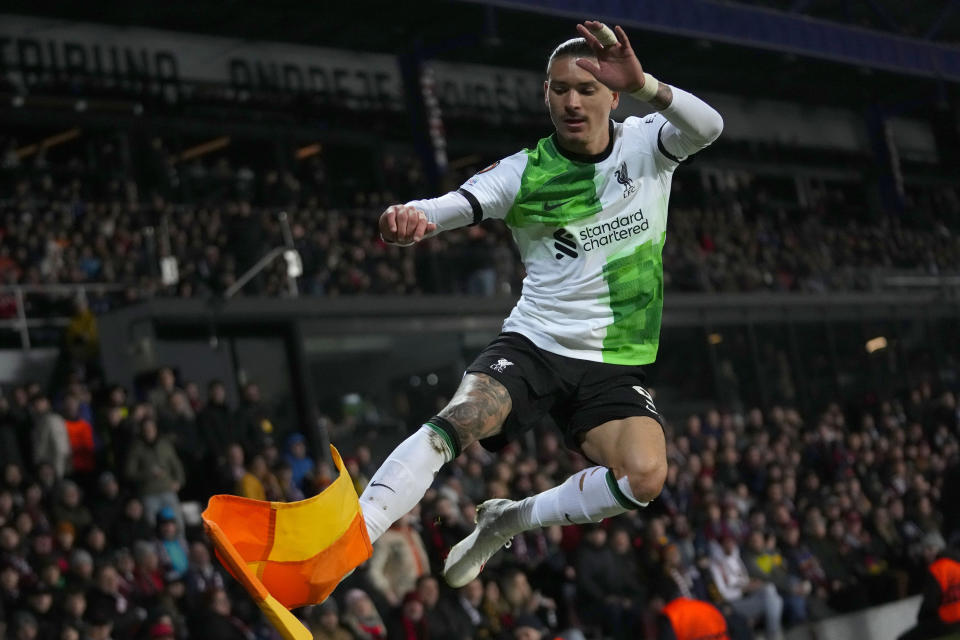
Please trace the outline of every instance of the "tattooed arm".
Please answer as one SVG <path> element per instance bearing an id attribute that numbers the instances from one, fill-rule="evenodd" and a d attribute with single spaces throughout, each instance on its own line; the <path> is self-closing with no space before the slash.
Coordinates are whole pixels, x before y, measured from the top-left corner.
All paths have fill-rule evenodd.
<path id="1" fill-rule="evenodd" d="M 657 92 L 652 99 L 650 99 L 648 103 L 656 110 L 660 111 L 670 106 L 673 100 L 673 92 L 671 86 L 665 83 L 660 83 Z"/>
<path id="2" fill-rule="evenodd" d="M 665 149 L 675 157 L 682 159 L 708 146 L 719 136 L 723 128 L 723 119 L 715 109 L 696 96 L 679 88 L 660 83 L 657 94 L 649 103 L 661 113 L 667 121 L 659 133 L 659 139 Z"/>

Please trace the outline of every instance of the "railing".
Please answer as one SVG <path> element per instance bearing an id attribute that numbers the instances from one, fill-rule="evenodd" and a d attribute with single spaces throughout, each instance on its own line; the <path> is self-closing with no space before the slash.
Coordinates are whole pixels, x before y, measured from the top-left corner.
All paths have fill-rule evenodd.
<path id="1" fill-rule="evenodd" d="M 835 291 L 821 295 L 760 292 L 742 293 L 683 294 L 669 292 L 668 324 L 675 326 L 698 325 L 708 316 L 713 324 L 722 325 L 726 309 L 735 309 L 733 320 L 740 322 L 749 317 L 756 321 L 774 321 L 788 315 L 795 321 L 805 318 L 826 321 L 846 316 L 848 307 L 855 308 L 857 318 L 890 306 L 906 306 L 916 309 L 937 302 L 951 306 L 960 300 L 960 274 L 933 276 L 886 270 L 871 273 L 872 292 Z M 0 331 L 12 331 L 18 334 L 21 348 L 29 349 L 33 346 L 30 331 L 38 329 L 62 329 L 68 326 L 72 316 L 71 312 L 31 313 L 30 297 L 41 296 L 48 302 L 52 299 L 73 299 L 89 305 L 91 298 L 121 292 L 130 284 L 81 283 L 76 284 L 20 285 L 0 285 L 0 306 L 7 306 L 6 317 L 0 317 Z M 372 301 L 378 310 L 398 303 L 389 296 L 374 298 L 361 295 L 353 304 L 349 297 L 337 299 L 312 299 L 306 305 L 288 308 L 280 300 L 270 308 L 283 309 L 285 313 L 311 315 L 307 310 L 319 307 L 328 318 L 331 309 L 344 305 L 353 312 Z M 477 322 L 476 316 L 490 311 L 492 305 L 501 314 L 508 312 L 514 301 L 512 297 L 465 296 L 455 298 L 468 315 L 475 314 L 471 322 Z M 399 302 L 409 304 L 412 313 L 430 306 L 437 296 L 406 298 Z M 250 314 L 263 310 L 262 305 L 254 301 Z M 164 306 L 177 302 L 191 305 L 189 300 L 169 300 Z M 93 303 L 94 313 L 104 311 Z M 198 300 L 199 307 L 206 310 L 206 304 Z M 111 309 L 122 305 L 110 304 Z"/>
<path id="2" fill-rule="evenodd" d="M 34 295 L 41 295 L 63 299 L 70 298 L 85 305 L 89 305 L 89 298 L 94 295 L 102 295 L 122 291 L 127 287 L 122 284 L 96 283 L 82 283 L 78 284 L 10 285 L 0 285 L 0 298 L 12 298 L 15 308 L 15 312 L 12 317 L 0 319 L 0 330 L 11 330 L 19 333 L 21 349 L 31 349 L 30 330 L 40 328 L 63 328 L 68 326 L 72 316 L 66 315 L 45 315 L 41 317 L 30 317 L 27 296 Z"/>
<path id="3" fill-rule="evenodd" d="M 914 291 L 938 291 L 945 295 L 960 298 L 960 275 L 926 275 L 904 274 L 878 274 L 874 280 L 878 285 L 877 290 L 887 291 L 908 289 Z"/>

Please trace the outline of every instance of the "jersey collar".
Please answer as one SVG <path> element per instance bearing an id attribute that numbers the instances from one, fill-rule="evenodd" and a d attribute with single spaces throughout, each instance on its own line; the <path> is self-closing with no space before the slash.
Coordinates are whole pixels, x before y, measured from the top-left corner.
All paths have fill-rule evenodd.
<path id="1" fill-rule="evenodd" d="M 614 143 L 614 123 L 612 119 L 609 122 L 609 138 L 607 147 L 601 152 L 597 154 L 582 154 L 570 151 L 560 145 L 556 132 L 550 135 L 554 146 L 561 155 L 570 160 L 583 163 L 598 163 L 603 161 L 611 155 Z"/>

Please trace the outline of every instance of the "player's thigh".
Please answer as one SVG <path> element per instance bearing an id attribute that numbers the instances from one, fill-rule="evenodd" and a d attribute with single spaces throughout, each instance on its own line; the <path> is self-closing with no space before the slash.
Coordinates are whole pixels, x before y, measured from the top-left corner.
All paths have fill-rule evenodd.
<path id="1" fill-rule="evenodd" d="M 460 439 L 461 448 L 465 448 L 474 441 L 496 435 L 500 430 L 512 408 L 512 402 L 510 394 L 505 386 L 490 376 L 482 373 L 466 373 L 463 378 L 454 396 L 438 415 L 453 424 Z"/>
<path id="2" fill-rule="evenodd" d="M 635 416 L 609 421 L 592 428 L 583 435 L 581 449 L 588 458 L 612 470 L 618 479 L 627 475 L 637 500 L 646 501 L 658 495 L 665 479 L 667 467 L 666 444 L 663 428 L 659 422 L 650 416 Z"/>

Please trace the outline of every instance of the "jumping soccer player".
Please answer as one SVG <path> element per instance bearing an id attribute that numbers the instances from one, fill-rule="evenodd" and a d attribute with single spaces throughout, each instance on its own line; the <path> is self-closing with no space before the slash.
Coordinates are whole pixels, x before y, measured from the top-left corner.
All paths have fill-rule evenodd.
<path id="1" fill-rule="evenodd" d="M 479 172 L 456 191 L 437 198 L 388 207 L 378 220 L 383 240 L 407 246 L 433 234 L 495 218 L 504 220 L 512 231 L 527 271 L 520 299 L 503 326 L 503 332 L 470 364 L 450 404 L 392 451 L 359 499 L 371 542 L 420 501 L 439 469 L 474 441 L 498 435 L 513 437 L 550 414 L 564 431 L 566 444 L 595 464 L 556 487 L 521 501 L 489 500 L 479 506 L 476 529 L 450 551 L 443 573 L 451 587 L 464 586 L 479 574 L 485 562 L 515 535 L 533 527 L 598 521 L 646 505 L 660 493 L 668 469 L 662 420 L 646 388 L 642 366 L 654 362 L 658 347 L 663 299 L 662 256 L 672 173 L 682 160 L 709 145 L 722 132 L 722 116 L 701 100 L 644 72 L 623 30 L 616 26 L 616 35 L 599 22 L 589 21 L 576 26 L 581 36 L 560 44 L 549 58 L 543 96 L 556 131 L 532 149 L 518 152 Z M 609 118 L 623 91 L 649 103 L 657 113 L 617 123 Z"/>

